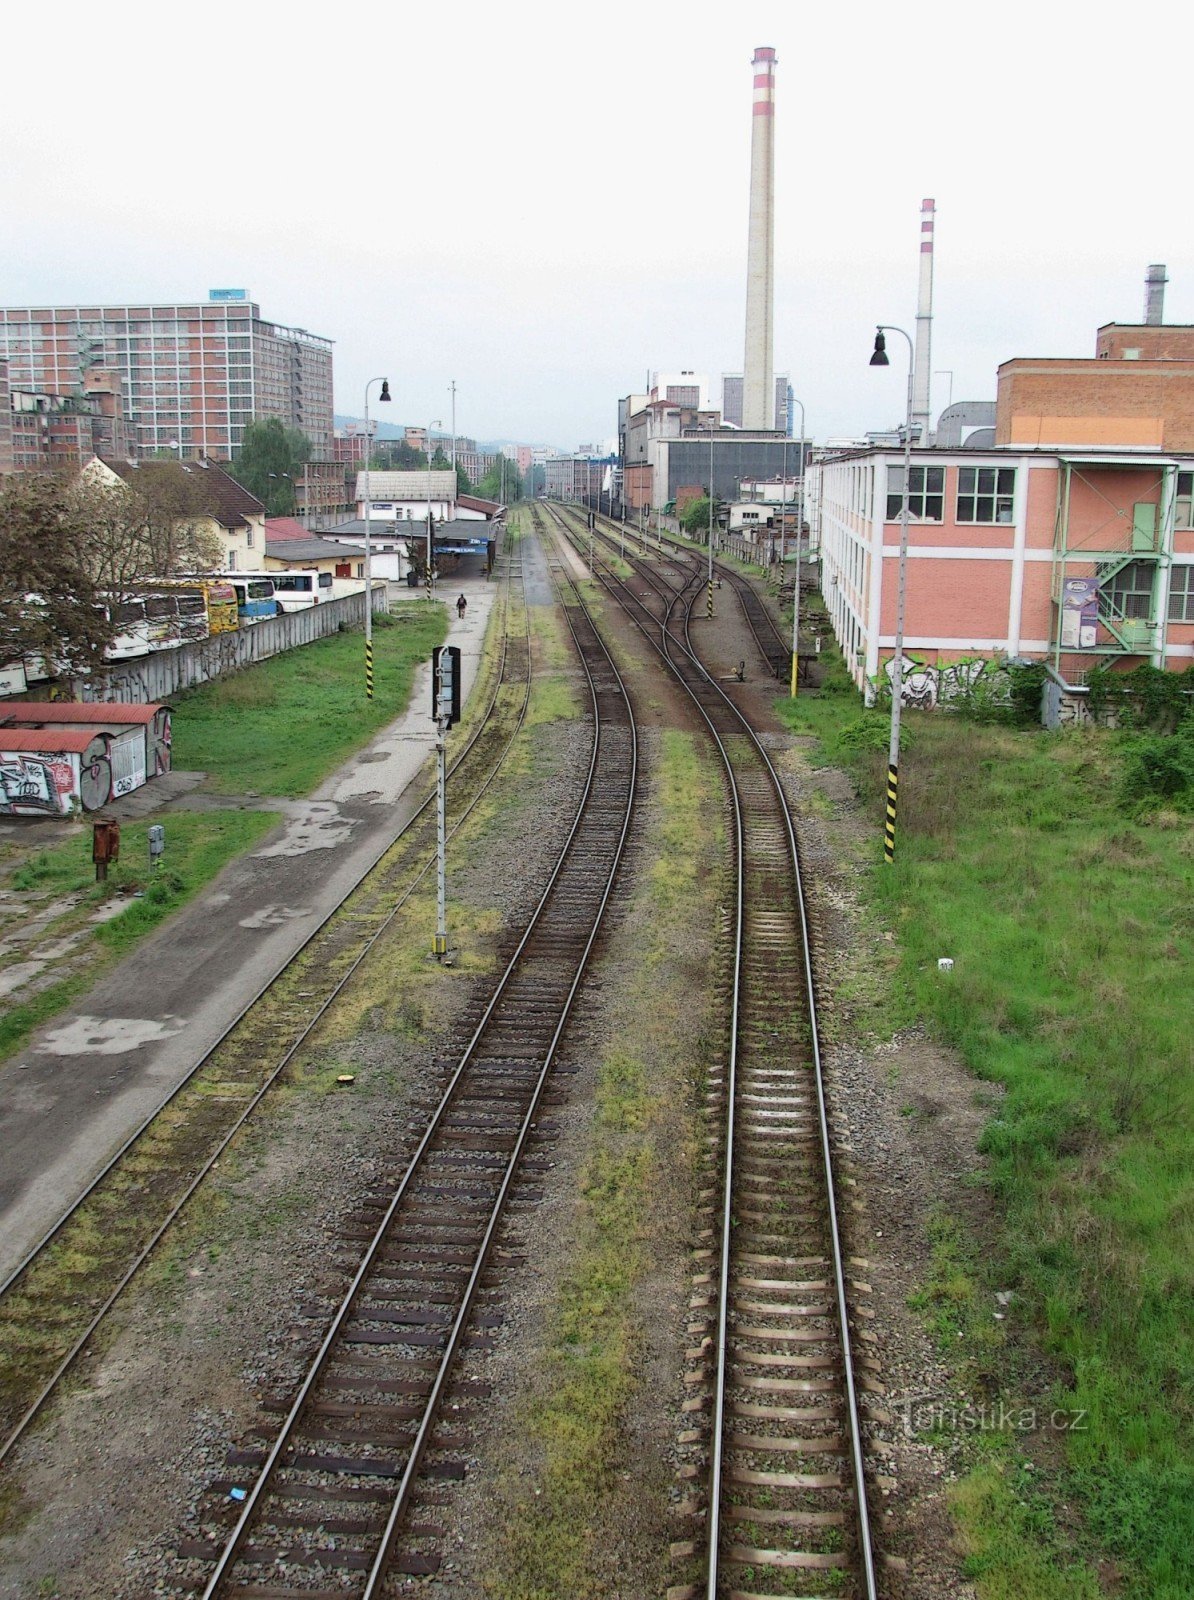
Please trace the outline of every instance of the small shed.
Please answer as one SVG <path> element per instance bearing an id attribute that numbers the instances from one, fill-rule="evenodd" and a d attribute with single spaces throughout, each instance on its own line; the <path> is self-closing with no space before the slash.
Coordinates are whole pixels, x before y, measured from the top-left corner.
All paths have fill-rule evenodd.
<path id="1" fill-rule="evenodd" d="M 64 814 L 78 808 L 91 811 L 143 785 L 150 778 L 171 770 L 171 708 L 163 704 L 117 704 L 49 702 L 25 702 L 7 707 L 0 728 L 0 812 L 15 814 Z"/>

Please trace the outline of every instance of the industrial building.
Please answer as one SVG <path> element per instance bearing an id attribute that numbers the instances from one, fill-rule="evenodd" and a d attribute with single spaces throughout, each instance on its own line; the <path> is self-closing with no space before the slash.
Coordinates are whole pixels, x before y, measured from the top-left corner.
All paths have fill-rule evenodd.
<path id="1" fill-rule="evenodd" d="M 1066 681 L 1079 683 L 1094 664 L 1151 662 L 1156 667 L 1182 669 L 1194 662 L 1194 328 L 1165 327 L 1158 322 L 1100 328 L 1093 359 L 1014 359 L 999 366 L 994 447 L 916 449 L 911 453 L 904 657 L 932 667 L 976 657 L 1009 656 L 1047 661 Z M 856 682 L 868 692 L 894 649 L 904 467 L 902 449 L 884 445 L 823 455 L 809 470 L 809 497 L 820 544 L 823 592 L 838 640 Z"/>
<path id="2" fill-rule="evenodd" d="M 268 322 L 243 290 L 212 290 L 208 302 L 186 304 L 0 308 L 0 359 L 7 359 L 11 389 L 64 397 L 86 394 L 88 374 L 101 370 L 118 377 L 131 450 L 142 457 L 166 450 L 184 457 L 230 458 L 240 446 L 245 426 L 253 418 L 277 418 L 307 435 L 316 461 L 332 459 L 332 341 L 301 329 Z"/>

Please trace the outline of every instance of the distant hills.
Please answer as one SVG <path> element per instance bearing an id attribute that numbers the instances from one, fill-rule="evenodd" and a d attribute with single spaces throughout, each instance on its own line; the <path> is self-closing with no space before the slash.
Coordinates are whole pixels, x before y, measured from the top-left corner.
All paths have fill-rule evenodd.
<path id="1" fill-rule="evenodd" d="M 375 426 L 374 437 L 379 440 L 402 440 L 405 427 L 371 417 L 370 422 Z M 480 451 L 490 453 L 512 449 L 519 441 L 506 440 L 490 441 L 477 440 L 477 446 Z M 364 418 L 339 414 L 334 414 L 334 427 L 340 429 L 350 425 L 363 423 Z M 434 438 L 450 438 L 449 434 L 444 433 L 437 429 Z"/>

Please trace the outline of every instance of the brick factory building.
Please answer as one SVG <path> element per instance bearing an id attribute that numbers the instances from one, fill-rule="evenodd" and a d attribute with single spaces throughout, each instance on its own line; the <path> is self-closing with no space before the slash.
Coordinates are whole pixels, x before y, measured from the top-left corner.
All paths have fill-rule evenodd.
<path id="1" fill-rule="evenodd" d="M 131 447 L 142 457 L 163 450 L 187 457 L 230 458 L 239 449 L 245 425 L 253 418 L 277 418 L 307 435 L 316 461 L 332 459 L 332 347 L 329 339 L 266 321 L 243 291 L 212 291 L 210 301 L 190 304 L 0 308 L 0 359 L 7 359 L 10 389 L 63 397 L 83 395 L 89 373 L 102 369 L 119 378 Z"/>
<path id="2" fill-rule="evenodd" d="M 1184 669 L 1194 663 L 1194 328 L 1165 326 L 1156 300 L 1144 325 L 1109 324 L 1098 330 L 1095 357 L 1078 360 L 1017 358 L 999 366 L 993 447 L 913 449 L 910 468 L 904 645 L 906 663 L 932 668 L 975 658 L 1013 657 L 1047 662 L 1066 682 L 1079 683 L 1096 664 Z M 888 444 L 827 453 L 809 467 L 809 510 L 822 561 L 822 590 L 837 638 L 855 682 L 869 695 L 894 652 L 904 467 L 902 447 Z"/>

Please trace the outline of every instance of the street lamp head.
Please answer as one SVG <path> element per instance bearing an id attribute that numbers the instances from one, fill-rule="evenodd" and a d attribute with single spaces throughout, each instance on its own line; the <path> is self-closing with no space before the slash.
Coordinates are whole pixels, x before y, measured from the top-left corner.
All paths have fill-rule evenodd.
<path id="1" fill-rule="evenodd" d="M 388 379 L 383 379 L 379 399 L 380 402 L 390 402 L 391 398 L 388 381 Z"/>
<path id="2" fill-rule="evenodd" d="M 885 344 L 885 337 L 881 327 L 877 329 L 874 346 L 874 350 L 869 365 L 884 367 L 889 365 L 889 359 L 886 353 Z"/>

